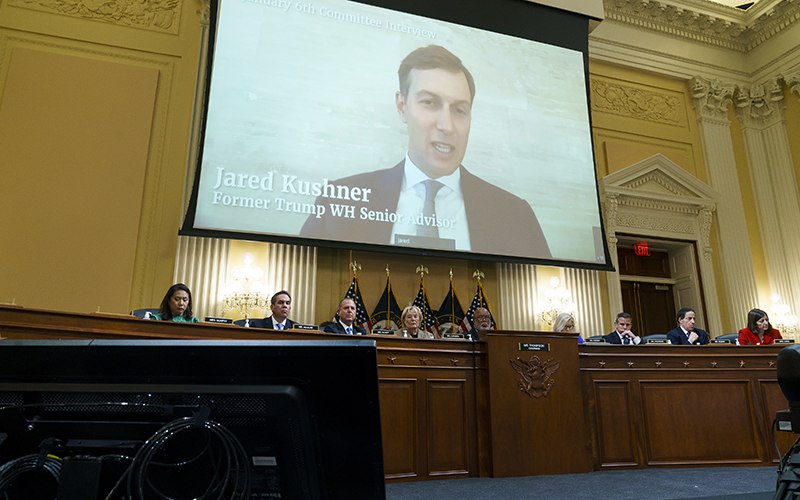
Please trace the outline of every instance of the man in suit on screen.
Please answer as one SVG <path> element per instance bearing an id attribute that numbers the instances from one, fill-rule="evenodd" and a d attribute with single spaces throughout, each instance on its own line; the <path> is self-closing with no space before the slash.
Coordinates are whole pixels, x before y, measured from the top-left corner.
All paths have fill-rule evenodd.
<path id="1" fill-rule="evenodd" d="M 465 155 L 469 136 L 475 88 L 473 77 L 458 58 L 443 47 L 432 45 L 412 51 L 402 62 L 398 72 L 400 89 L 395 96 L 395 105 L 401 120 L 408 127 L 408 148 L 406 157 L 392 168 L 357 175 L 337 180 L 331 184 L 362 189 L 351 217 L 336 215 L 330 208 L 322 217 L 312 214 L 301 229 L 301 236 L 386 244 L 394 244 L 535 257 L 551 257 L 550 251 L 536 216 L 528 202 L 470 173 L 461 163 Z M 327 206 L 331 199 L 321 196 L 315 204 Z"/>

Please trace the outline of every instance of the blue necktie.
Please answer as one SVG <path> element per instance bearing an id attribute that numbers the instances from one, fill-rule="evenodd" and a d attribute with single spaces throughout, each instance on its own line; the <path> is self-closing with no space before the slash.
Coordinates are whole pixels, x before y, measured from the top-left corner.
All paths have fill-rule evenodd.
<path id="1" fill-rule="evenodd" d="M 277 323 L 277 328 L 278 330 L 282 330 L 283 329 L 283 325 L 279 323 Z"/>
<path id="2" fill-rule="evenodd" d="M 347 327 L 347 333 L 348 335 L 352 335 L 352 329 L 351 327 Z"/>
<path id="3" fill-rule="evenodd" d="M 624 337 L 626 338 L 623 338 L 623 344 L 628 344 L 630 343 L 630 339 L 628 337 Z"/>

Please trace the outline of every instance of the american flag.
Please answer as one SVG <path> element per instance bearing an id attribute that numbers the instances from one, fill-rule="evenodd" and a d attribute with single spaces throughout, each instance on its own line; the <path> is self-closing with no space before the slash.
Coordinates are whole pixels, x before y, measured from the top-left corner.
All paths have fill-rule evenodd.
<path id="1" fill-rule="evenodd" d="M 474 314 L 476 309 L 482 307 L 486 308 L 489 312 L 491 317 L 491 329 L 497 329 L 497 327 L 490 307 L 486 299 L 484 290 L 481 282 L 479 281 L 477 285 L 477 290 L 472 302 L 461 324 L 462 330 L 466 332 L 472 329 L 474 322 Z"/>
<path id="2" fill-rule="evenodd" d="M 438 331 L 438 327 L 435 315 L 431 309 L 426 291 L 424 285 L 424 278 L 421 278 L 420 287 L 418 294 L 414 300 L 412 305 L 417 306 L 422 313 L 421 323 L 420 328 L 433 334 L 437 339 L 439 336 Z"/>
<path id="3" fill-rule="evenodd" d="M 364 305 L 357 276 L 354 276 L 350 286 L 345 294 L 344 298 L 349 298 L 354 300 L 356 308 L 356 318 L 354 322 L 356 325 L 366 329 L 367 333 L 371 333 L 371 324 L 369 315 Z M 338 312 L 335 317 L 335 321 L 339 321 Z"/>

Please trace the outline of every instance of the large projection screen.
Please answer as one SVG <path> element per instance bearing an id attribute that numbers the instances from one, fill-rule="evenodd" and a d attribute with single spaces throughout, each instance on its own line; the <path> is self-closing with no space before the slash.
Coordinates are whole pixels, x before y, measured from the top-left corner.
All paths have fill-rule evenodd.
<path id="1" fill-rule="evenodd" d="M 486 2 L 396 2 L 408 13 L 345 0 L 221 0 L 216 3 L 216 31 L 212 33 L 211 68 L 199 165 L 187 216 L 181 234 L 226 237 L 411 253 L 607 268 L 608 255 L 600 216 L 586 84 L 587 19 L 521 0 Z M 404 59 L 408 67 L 401 90 L 398 72 Z M 577 32 L 567 43 L 560 42 L 562 30 Z"/>

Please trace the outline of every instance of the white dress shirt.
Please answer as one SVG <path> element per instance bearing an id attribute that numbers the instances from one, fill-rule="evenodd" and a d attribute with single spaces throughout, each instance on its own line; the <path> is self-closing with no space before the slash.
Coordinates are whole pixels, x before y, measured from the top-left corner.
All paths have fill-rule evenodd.
<path id="1" fill-rule="evenodd" d="M 439 238 L 455 240 L 455 249 L 460 250 L 471 250 L 465 205 L 460 183 L 460 169 L 456 169 L 454 173 L 448 176 L 434 179 L 444 185 L 436 195 L 434 200 L 435 206 L 435 215 L 440 219 L 445 219 L 452 221 L 449 227 L 438 226 Z M 425 187 L 422 183 L 429 178 L 406 155 L 403 178 L 396 213 L 402 217 L 394 223 L 389 243 L 394 243 L 396 234 L 403 235 L 417 235 L 417 226 L 411 219 L 422 213 L 425 200 Z"/>
<path id="2" fill-rule="evenodd" d="M 634 338 L 630 340 L 630 344 L 635 345 L 636 345 L 640 344 L 641 340 L 642 339 L 638 336 L 634 336 Z M 619 332 L 615 330 L 620 339 L 620 343 L 624 344 L 624 340 L 623 336 Z"/>

